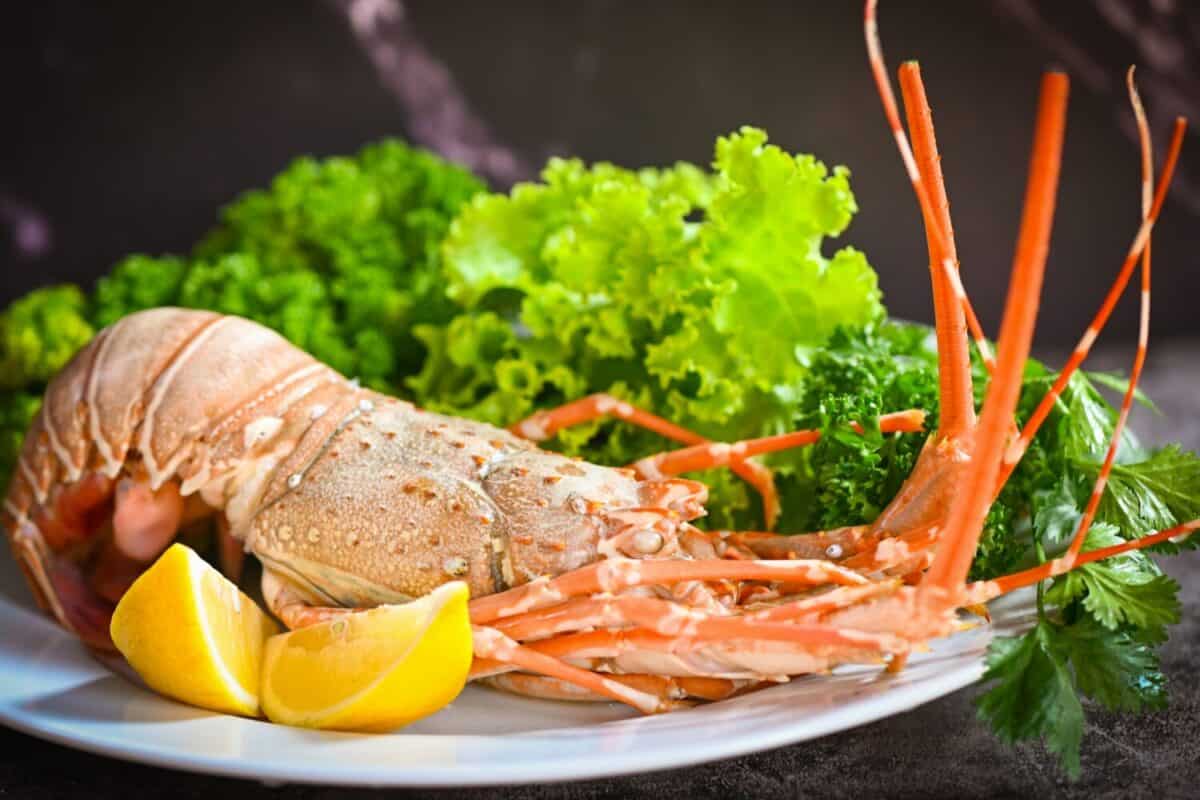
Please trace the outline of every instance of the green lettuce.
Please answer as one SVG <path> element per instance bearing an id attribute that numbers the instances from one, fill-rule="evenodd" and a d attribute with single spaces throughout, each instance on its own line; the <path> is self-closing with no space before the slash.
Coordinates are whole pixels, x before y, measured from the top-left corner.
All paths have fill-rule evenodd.
<path id="1" fill-rule="evenodd" d="M 811 357 L 837 327 L 860 328 L 884 317 L 876 276 L 861 252 L 847 247 L 825 256 L 824 239 L 842 234 L 857 209 L 846 168 L 829 169 L 811 156 L 794 156 L 769 143 L 761 130 L 746 128 L 718 140 L 711 173 L 685 163 L 662 169 L 629 170 L 603 163 L 588 167 L 578 160 L 552 159 L 536 184 L 520 184 L 507 195 L 478 195 L 452 223 L 443 248 L 448 294 L 461 310 L 449 323 L 417 326 L 415 333 L 430 351 L 422 371 L 407 383 L 422 406 L 506 425 L 538 409 L 599 391 L 608 392 L 667 417 L 709 438 L 729 440 L 791 430 Z M 562 432 L 554 446 L 602 463 L 624 463 L 668 445 L 652 435 L 605 421 Z M 712 510 L 722 523 L 762 524 L 742 486 L 716 477 Z"/>
<path id="2" fill-rule="evenodd" d="M 456 310 L 444 292 L 440 247 L 453 216 L 484 184 L 467 170 L 398 141 L 388 140 L 367 146 L 355 156 L 296 160 L 265 189 L 247 192 L 222 210 L 220 222 L 188 255 L 132 255 L 122 260 L 88 293 L 76 285 L 38 289 L 12 303 L 0 316 L 0 483 L 6 481 L 30 417 L 36 411 L 47 382 L 101 328 L 135 311 L 170 304 L 242 315 L 273 328 L 326 363 L 372 387 L 395 393 L 422 365 L 426 352 L 411 331 L 415 325 L 449 321 Z"/>

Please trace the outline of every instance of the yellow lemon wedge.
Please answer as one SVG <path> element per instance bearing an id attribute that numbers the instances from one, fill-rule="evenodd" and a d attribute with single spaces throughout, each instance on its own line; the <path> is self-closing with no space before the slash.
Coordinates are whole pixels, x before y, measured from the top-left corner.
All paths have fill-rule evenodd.
<path id="1" fill-rule="evenodd" d="M 259 715 L 258 692 L 264 646 L 269 637 L 279 632 L 279 626 L 238 588 L 187 546 L 174 544 L 126 590 L 112 617 L 110 631 L 114 644 L 148 686 L 162 694 L 210 710 L 252 716 Z"/>
<path id="2" fill-rule="evenodd" d="M 389 731 L 433 713 L 450 703 L 464 687 L 472 659 L 472 636 L 468 611 L 469 590 L 465 583 L 458 581 L 443 585 L 425 597 L 406 604 L 382 606 L 272 637 L 267 643 L 262 672 L 262 708 L 271 721 L 297 726 L 356 731 Z"/>

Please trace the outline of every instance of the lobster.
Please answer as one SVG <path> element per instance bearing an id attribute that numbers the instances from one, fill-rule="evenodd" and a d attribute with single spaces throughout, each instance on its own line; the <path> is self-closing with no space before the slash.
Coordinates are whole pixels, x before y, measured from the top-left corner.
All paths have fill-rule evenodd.
<path id="1" fill-rule="evenodd" d="M 40 605 L 93 649 L 111 649 L 108 621 L 121 594 L 180 531 L 215 518 L 222 568 L 236 578 L 247 552 L 263 564 L 262 595 L 271 611 L 293 629 L 382 604 L 407 602 L 452 579 L 469 583 L 475 655 L 471 676 L 513 692 L 563 699 L 612 699 L 649 713 L 727 696 L 845 663 L 882 663 L 899 670 L 912 650 L 957 629 L 960 609 L 976 610 L 995 597 L 1095 560 L 1191 534 L 1200 519 L 1098 551 L 1081 551 L 1099 504 L 1145 358 L 1149 318 L 1150 238 L 1177 161 L 1186 124 L 1177 120 L 1162 172 L 1155 184 L 1147 126 L 1130 73 L 1129 90 L 1143 144 L 1143 218 L 1116 279 L 1074 353 L 1022 429 L 1014 421 L 1023 368 L 1031 346 L 1055 205 L 1068 93 L 1066 75 L 1049 72 L 1042 80 L 1026 198 L 1003 318 L 994 356 L 963 288 L 929 106 L 917 64 L 905 63 L 899 76 L 912 139 L 905 133 L 879 44 L 874 0 L 867 0 L 864 21 L 871 69 L 923 218 L 928 246 L 938 354 L 940 419 L 898 493 L 872 524 L 794 535 L 703 530 L 694 524 L 705 512 L 706 488 L 681 474 L 728 466 L 762 494 L 768 529 L 778 509 L 771 473 L 753 457 L 817 441 L 820 431 L 799 431 L 738 442 L 718 443 L 608 395 L 589 396 L 501 429 L 428 411 L 359 386 L 254 322 L 204 311 L 167 308 L 136 312 L 100 332 L 52 381 L 26 439 L 2 509 L 9 540 Z M 1102 328 L 1141 261 L 1142 311 L 1134 368 L 1095 490 L 1066 554 L 1030 569 L 989 581 L 966 582 L 987 510 Z M 616 469 L 583 462 L 535 446 L 565 427 L 607 416 L 644 427 L 685 445 Z M 985 398 L 976 414 L 969 357 L 968 331 L 991 374 Z M 925 414 L 908 409 L 878 419 L 883 432 L 921 431 Z"/>

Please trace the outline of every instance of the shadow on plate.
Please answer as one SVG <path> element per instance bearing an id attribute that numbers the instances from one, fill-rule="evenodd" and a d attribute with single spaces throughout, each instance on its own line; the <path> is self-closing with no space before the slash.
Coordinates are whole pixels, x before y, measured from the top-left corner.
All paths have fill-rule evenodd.
<path id="1" fill-rule="evenodd" d="M 116 675 L 107 675 L 65 690 L 41 696 L 22 703 L 21 707 L 29 713 L 66 722 L 113 722 L 157 724 L 192 721 L 213 715 L 212 713 L 163 698 Z"/>

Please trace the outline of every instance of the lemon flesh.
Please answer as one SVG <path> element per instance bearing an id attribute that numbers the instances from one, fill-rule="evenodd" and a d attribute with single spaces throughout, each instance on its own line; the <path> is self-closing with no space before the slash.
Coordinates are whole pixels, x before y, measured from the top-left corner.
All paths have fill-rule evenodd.
<path id="1" fill-rule="evenodd" d="M 470 592 L 464 582 L 452 582 L 411 603 L 379 607 L 272 637 L 266 645 L 262 674 L 262 708 L 273 722 L 306 727 L 360 731 L 389 731 L 435 712 L 453 700 L 464 686 L 472 658 L 472 638 L 467 604 Z"/>
<path id="2" fill-rule="evenodd" d="M 250 716 L 259 715 L 258 691 L 264 644 L 280 627 L 237 587 L 185 545 L 174 544 L 134 582 L 118 603 L 109 628 L 114 644 L 149 687 L 162 694 L 210 710 Z"/>

